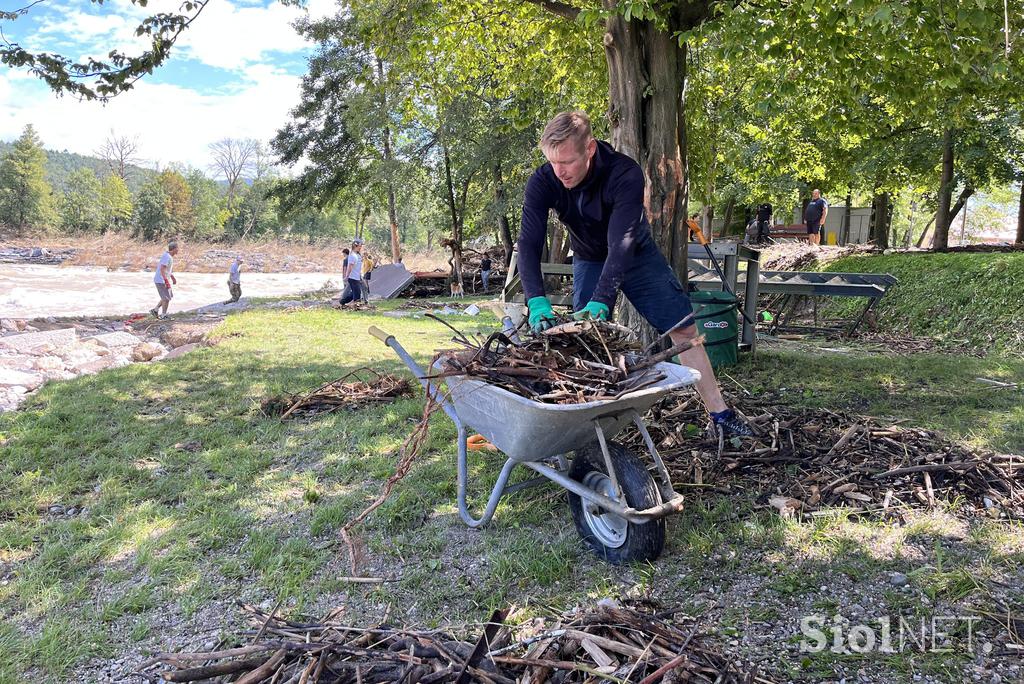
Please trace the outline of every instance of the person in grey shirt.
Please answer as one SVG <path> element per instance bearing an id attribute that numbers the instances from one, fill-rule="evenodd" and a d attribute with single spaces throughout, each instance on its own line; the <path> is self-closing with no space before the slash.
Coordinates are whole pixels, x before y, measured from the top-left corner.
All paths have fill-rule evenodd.
<path id="1" fill-rule="evenodd" d="M 230 267 L 228 285 L 231 298 L 227 303 L 233 303 L 238 301 L 241 296 L 240 273 L 243 263 L 242 255 L 238 255 L 235 259 Z"/>
<path id="2" fill-rule="evenodd" d="M 169 304 L 173 296 L 172 285 L 176 285 L 176 277 L 172 274 L 173 266 L 173 258 L 178 252 L 178 242 L 171 240 L 168 245 L 167 250 L 160 258 L 154 276 L 154 282 L 160 298 L 157 306 L 150 310 L 150 314 L 158 318 L 166 317 Z"/>

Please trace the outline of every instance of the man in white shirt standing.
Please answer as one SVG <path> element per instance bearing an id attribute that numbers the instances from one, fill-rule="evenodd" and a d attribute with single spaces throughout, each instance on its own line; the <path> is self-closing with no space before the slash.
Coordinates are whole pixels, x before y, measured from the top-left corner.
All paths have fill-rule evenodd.
<path id="1" fill-rule="evenodd" d="M 173 266 L 173 258 L 178 252 L 178 242 L 173 240 L 168 243 L 167 251 L 160 257 L 154 276 L 154 282 L 160 298 L 157 306 L 150 310 L 151 315 L 158 318 L 166 317 L 169 304 L 173 296 L 172 285 L 176 285 L 176 277 L 172 274 Z"/>
<path id="2" fill-rule="evenodd" d="M 348 286 L 339 304 L 343 306 L 353 301 L 357 301 L 361 299 L 362 289 L 362 258 L 361 254 L 363 242 L 361 239 L 357 238 L 353 240 L 346 268 L 346 281 Z"/>
<path id="3" fill-rule="evenodd" d="M 230 267 L 228 285 L 231 298 L 227 303 L 233 303 L 238 301 L 241 297 L 240 272 L 243 262 L 241 255 L 235 257 L 235 259 Z"/>

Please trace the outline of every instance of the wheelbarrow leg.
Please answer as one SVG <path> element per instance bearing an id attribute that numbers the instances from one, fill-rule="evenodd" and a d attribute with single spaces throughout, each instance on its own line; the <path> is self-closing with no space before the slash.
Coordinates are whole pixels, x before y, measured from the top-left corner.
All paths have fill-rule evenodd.
<path id="1" fill-rule="evenodd" d="M 459 448 L 457 475 L 458 501 L 459 514 L 466 525 L 472 528 L 480 528 L 487 524 L 492 518 L 510 475 L 512 470 L 517 463 L 510 458 L 506 461 L 491 492 L 482 516 L 478 519 L 473 517 L 469 511 L 467 503 L 468 465 L 467 433 L 464 425 L 458 422 L 458 450 Z"/>

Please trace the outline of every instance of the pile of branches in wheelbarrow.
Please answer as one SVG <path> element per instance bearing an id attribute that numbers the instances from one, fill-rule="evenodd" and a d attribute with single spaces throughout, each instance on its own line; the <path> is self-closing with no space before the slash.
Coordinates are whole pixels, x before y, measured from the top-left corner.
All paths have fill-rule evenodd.
<path id="1" fill-rule="evenodd" d="M 532 338 L 516 343 L 504 332 L 495 332 L 484 340 L 470 338 L 440 319 L 436 319 L 455 331 L 454 341 L 465 349 L 440 351 L 444 369 L 430 377 L 466 376 L 482 380 L 538 402 L 554 404 L 573 404 L 604 400 L 614 400 L 665 380 L 665 375 L 657 370 L 656 365 L 702 342 L 702 338 L 682 343 L 662 352 L 650 353 L 660 340 L 643 350 L 636 341 L 635 334 L 628 328 L 606 321 L 573 321 L 557 325 Z"/>
<path id="2" fill-rule="evenodd" d="M 268 684 L 274 683 L 367 684 L 395 682 L 430 684 L 481 682 L 488 684 L 603 681 L 648 684 L 683 681 L 710 684 L 772 684 L 751 666 L 728 659 L 705 641 L 695 620 L 643 612 L 609 602 L 589 610 L 567 615 L 552 623 L 537 619 L 518 626 L 506 626 L 507 611 L 496 611 L 481 630 L 462 638 L 442 630 L 421 631 L 383 626 L 369 629 L 346 626 L 335 612 L 319 622 L 290 621 L 245 605 L 255 624 L 248 644 L 208 652 L 159 654 L 139 667 L 137 674 L 153 681 L 185 682 L 210 681 Z"/>
<path id="3" fill-rule="evenodd" d="M 335 380 L 323 384 L 310 392 L 299 394 L 269 397 L 261 402 L 261 410 L 268 416 L 279 415 L 282 420 L 292 417 L 309 417 L 329 413 L 341 408 L 355 408 L 369 404 L 393 401 L 397 398 L 412 395 L 411 383 L 407 379 L 364 367 L 354 370 Z"/>
<path id="4" fill-rule="evenodd" d="M 906 508 L 933 508 L 959 501 L 959 509 L 994 518 L 1024 519 L 1024 457 L 969 447 L 928 429 L 904 426 L 900 422 L 820 408 L 796 408 L 786 405 L 784 396 L 776 394 L 754 396 L 738 391 L 725 391 L 729 405 L 744 414 L 757 437 L 732 444 L 699 429 L 707 420 L 703 406 L 694 397 L 672 397 L 655 406 L 646 417 L 649 431 L 678 485 L 700 490 L 755 493 L 785 516 L 801 515 L 810 517 L 839 506 L 854 512 L 899 516 Z M 642 436 L 628 428 L 625 443 L 642 446 Z"/>

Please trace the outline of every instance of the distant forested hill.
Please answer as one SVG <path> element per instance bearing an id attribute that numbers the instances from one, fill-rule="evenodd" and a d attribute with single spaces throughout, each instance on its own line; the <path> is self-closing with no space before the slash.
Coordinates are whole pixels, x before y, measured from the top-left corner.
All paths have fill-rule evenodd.
<path id="1" fill-rule="evenodd" d="M 109 169 L 105 162 L 100 158 L 64 151 L 46 150 L 47 158 L 47 179 L 56 193 L 63 190 L 66 178 L 73 172 L 81 168 L 91 168 L 99 178 L 103 178 L 109 173 Z M 129 166 L 127 182 L 130 192 L 134 195 L 150 176 L 156 173 L 152 170 L 134 166 Z M 12 148 L 14 143 L 0 141 L 0 159 Z"/>

